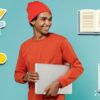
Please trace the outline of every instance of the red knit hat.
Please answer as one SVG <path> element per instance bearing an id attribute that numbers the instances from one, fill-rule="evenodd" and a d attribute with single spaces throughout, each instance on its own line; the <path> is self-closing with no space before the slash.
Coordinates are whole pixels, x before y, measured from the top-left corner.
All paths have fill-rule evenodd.
<path id="1" fill-rule="evenodd" d="M 33 2 L 29 2 L 27 7 L 28 19 L 30 23 L 37 15 L 38 15 L 43 12 L 50 12 L 51 14 L 51 12 L 47 5 L 46 5 L 39 1 L 35 1 Z"/>

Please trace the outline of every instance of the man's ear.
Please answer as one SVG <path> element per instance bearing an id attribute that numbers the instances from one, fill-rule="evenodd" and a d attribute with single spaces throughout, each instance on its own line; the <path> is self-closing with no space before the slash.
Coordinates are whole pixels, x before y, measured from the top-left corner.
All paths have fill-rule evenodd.
<path id="1" fill-rule="evenodd" d="M 34 20 L 29 23 L 34 26 L 35 22 L 35 20 Z"/>

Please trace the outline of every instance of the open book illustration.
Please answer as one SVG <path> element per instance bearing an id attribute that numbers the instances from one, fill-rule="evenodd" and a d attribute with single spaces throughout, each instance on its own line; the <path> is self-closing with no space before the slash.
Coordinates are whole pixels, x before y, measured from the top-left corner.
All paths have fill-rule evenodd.
<path id="1" fill-rule="evenodd" d="M 100 10 L 84 9 L 82 10 L 80 10 L 79 13 L 79 29 L 80 27 L 79 31 L 82 32 L 95 32 L 99 33 L 100 31 Z"/>

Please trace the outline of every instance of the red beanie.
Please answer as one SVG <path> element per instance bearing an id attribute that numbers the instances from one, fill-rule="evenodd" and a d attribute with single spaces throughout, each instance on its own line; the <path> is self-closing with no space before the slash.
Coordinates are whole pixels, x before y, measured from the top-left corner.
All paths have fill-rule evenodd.
<path id="1" fill-rule="evenodd" d="M 29 2 L 27 7 L 28 19 L 30 23 L 37 15 L 38 15 L 43 12 L 50 12 L 51 14 L 51 12 L 47 5 L 43 4 L 44 3 L 37 1 L 33 1 L 35 2 Z"/>

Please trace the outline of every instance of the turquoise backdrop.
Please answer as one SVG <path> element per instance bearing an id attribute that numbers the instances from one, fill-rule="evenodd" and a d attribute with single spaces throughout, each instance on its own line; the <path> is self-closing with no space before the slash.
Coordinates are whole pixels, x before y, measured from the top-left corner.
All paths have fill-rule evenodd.
<path id="1" fill-rule="evenodd" d="M 78 80 L 73 83 L 73 93 L 70 95 L 66 95 L 66 100 L 100 100 L 100 96 L 94 96 L 95 92 L 93 91 L 97 90 L 98 86 L 98 70 L 97 68 L 100 61 L 100 35 L 78 35 L 78 14 L 77 14 L 80 9 L 100 9 L 100 1 L 98 0 L 40 0 L 42 1 L 50 7 L 53 14 L 53 25 L 50 31 L 53 32 L 63 35 L 68 38 L 68 39 L 72 45 L 75 51 L 83 65 L 85 70 L 83 74 Z M 27 100 L 27 95 L 28 89 L 27 84 L 20 84 L 15 82 L 14 79 L 14 72 L 18 54 L 19 48 L 21 43 L 32 36 L 33 35 L 32 28 L 29 26 L 27 18 L 26 7 L 28 2 L 33 1 L 34 0 L 0 0 L 0 8 L 4 8 L 7 9 L 7 13 L 2 20 L 6 21 L 7 24 L 5 28 L 1 30 L 0 41 L 0 52 L 5 52 L 8 58 L 7 62 L 4 65 L 0 65 L 0 100 Z"/>

